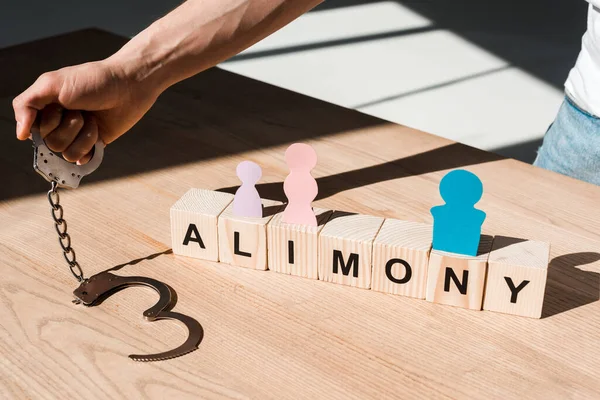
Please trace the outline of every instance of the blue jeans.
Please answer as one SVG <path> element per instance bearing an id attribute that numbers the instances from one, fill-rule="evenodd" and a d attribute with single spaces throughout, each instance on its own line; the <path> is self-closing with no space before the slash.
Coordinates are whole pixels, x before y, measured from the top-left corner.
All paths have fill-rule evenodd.
<path id="1" fill-rule="evenodd" d="M 575 105 L 567 96 L 560 108 L 556 118 L 546 133 L 534 164 L 536 166 L 563 174 L 581 180 L 600 185 L 600 119 L 584 111 Z"/>

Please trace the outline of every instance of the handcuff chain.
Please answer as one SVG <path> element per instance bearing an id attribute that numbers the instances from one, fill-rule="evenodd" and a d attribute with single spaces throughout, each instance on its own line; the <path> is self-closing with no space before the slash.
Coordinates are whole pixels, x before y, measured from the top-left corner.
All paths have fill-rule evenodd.
<path id="1" fill-rule="evenodd" d="M 63 251 L 63 255 L 73 276 L 80 282 L 85 281 L 84 275 L 82 269 L 76 259 L 76 255 L 74 250 L 71 246 L 71 240 L 70 236 L 67 232 L 67 224 L 63 217 L 63 208 L 60 204 L 60 197 L 58 191 L 58 183 L 55 181 L 51 181 L 52 186 L 47 195 L 51 208 L 51 214 L 53 218 L 58 236 L 59 243 Z"/>

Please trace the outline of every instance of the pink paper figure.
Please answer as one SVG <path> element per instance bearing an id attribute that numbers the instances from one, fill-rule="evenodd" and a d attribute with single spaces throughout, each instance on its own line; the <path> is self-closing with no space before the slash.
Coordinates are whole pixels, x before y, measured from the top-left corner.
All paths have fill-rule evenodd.
<path id="1" fill-rule="evenodd" d="M 317 155 L 313 148 L 309 145 L 301 143 L 294 143 L 285 151 L 285 161 L 290 169 L 290 173 L 284 182 L 284 191 L 288 199 L 288 203 L 283 214 L 283 221 L 287 223 L 300 224 L 312 226 L 317 226 L 317 220 L 311 206 L 312 202 L 318 194 L 318 186 L 316 181 L 311 175 L 310 171 L 316 166 L 317 160 Z"/>
<path id="2" fill-rule="evenodd" d="M 255 185 L 262 176 L 262 172 L 259 165 L 250 161 L 243 161 L 236 167 L 236 173 L 242 183 L 236 192 L 233 203 L 233 211 L 234 215 L 244 217 L 256 217 L 260 218 L 263 216 L 261 199 Z"/>

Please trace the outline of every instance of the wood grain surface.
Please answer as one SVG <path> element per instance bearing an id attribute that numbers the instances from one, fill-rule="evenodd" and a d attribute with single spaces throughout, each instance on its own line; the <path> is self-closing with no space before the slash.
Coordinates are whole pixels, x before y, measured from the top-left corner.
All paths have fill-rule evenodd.
<path id="1" fill-rule="evenodd" d="M 3 182 L 0 188 L 0 398 L 147 398 L 314 399 L 455 398 L 483 399 L 562 398 L 600 398 L 600 302 L 600 188 L 569 178 L 213 68 L 168 90 L 134 130 L 107 147 L 103 165 L 76 190 L 60 194 L 75 249 L 87 276 L 110 268 L 118 275 L 143 275 L 164 281 L 177 291 L 179 301 L 173 310 L 195 317 L 204 327 L 204 338 L 197 351 L 171 361 L 139 364 L 127 359 L 127 354 L 163 351 L 182 342 L 185 330 L 175 322 L 144 322 L 142 312 L 157 301 L 153 291 L 135 287 L 118 293 L 97 307 L 87 308 L 70 303 L 76 284 L 61 255 L 45 193 L 49 185 L 33 171 L 31 145 L 14 140 L 15 125 L 10 101 L 43 71 L 107 56 L 124 43 L 123 39 L 95 30 L 89 30 L 0 50 L 0 160 Z M 316 207 L 432 224 L 429 208 L 442 202 L 437 191 L 440 178 L 451 168 L 466 168 L 481 177 L 486 192 L 478 206 L 488 214 L 483 229 L 489 234 L 551 242 L 550 266 L 542 320 L 522 318 L 504 314 L 442 306 L 417 299 L 183 257 L 170 254 L 169 209 L 190 188 L 219 189 L 232 194 L 239 183 L 234 169 L 242 159 L 260 163 L 264 175 L 258 189 L 263 198 L 285 200 L 282 185 L 288 170 L 282 157 L 290 142 L 310 142 L 320 159 L 313 173 L 320 187 Z"/>
<path id="2" fill-rule="evenodd" d="M 172 249 L 174 254 L 214 261 L 219 261 L 219 248 L 217 218 L 233 200 L 234 196 L 230 194 L 202 189 L 192 188 L 181 197 L 170 209 L 171 239 Z"/>
<path id="3" fill-rule="evenodd" d="M 432 225 L 411 221 L 404 221 L 388 218 L 384 222 L 373 244 L 372 279 L 371 286 L 372 290 L 412 297 L 425 300 L 429 255 L 432 244 Z M 402 283 L 391 281 L 386 272 L 388 262 L 391 262 L 389 273 L 394 278 Z"/>
<path id="4" fill-rule="evenodd" d="M 488 270 L 483 309 L 492 311 L 538 318 L 542 316 L 544 295 L 547 281 L 550 247 L 549 243 L 498 236 L 494 238 L 493 247 L 488 260 Z"/>
<path id="5" fill-rule="evenodd" d="M 276 214 L 269 222 L 267 226 L 268 256 L 268 269 L 275 272 L 288 274 L 313 279 L 318 279 L 318 235 L 331 216 L 333 211 L 324 209 L 314 208 L 313 211 L 317 219 L 317 226 L 313 226 L 300 224 L 290 224 L 283 221 L 283 211 Z M 290 257 L 290 241 L 292 248 Z"/>

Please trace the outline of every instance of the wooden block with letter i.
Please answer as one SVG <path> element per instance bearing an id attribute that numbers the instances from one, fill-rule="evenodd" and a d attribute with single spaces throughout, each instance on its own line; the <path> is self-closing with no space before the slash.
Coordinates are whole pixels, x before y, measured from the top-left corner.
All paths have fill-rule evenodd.
<path id="1" fill-rule="evenodd" d="M 213 261 L 219 261 L 217 230 L 217 218 L 233 200 L 233 195 L 209 190 L 197 189 L 190 189 L 170 209 L 172 247 L 174 254 L 176 254 Z"/>
<path id="2" fill-rule="evenodd" d="M 233 209 L 233 203 L 228 206 L 219 217 L 218 222 L 219 250 L 219 257 L 221 262 L 238 266 L 261 270 L 268 270 L 267 257 L 267 233 L 266 228 L 267 224 L 276 213 L 280 211 L 283 203 L 273 200 L 261 199 L 263 208 L 263 217 L 243 217 L 235 215 Z"/>
<path id="3" fill-rule="evenodd" d="M 319 261 L 319 279 L 324 281 L 348 285 L 356 287 L 369 289 L 371 285 L 371 271 L 372 249 L 373 242 L 385 218 L 365 215 L 351 214 L 345 212 L 335 211 L 321 232 L 319 239 L 318 257 Z"/>
<path id="4" fill-rule="evenodd" d="M 492 244 L 492 236 L 482 235 L 476 256 L 469 256 L 435 250 L 431 250 L 428 269 L 426 300 L 432 302 L 476 310 L 481 310 L 487 269 L 487 263 Z"/>
<path id="5" fill-rule="evenodd" d="M 548 270 L 550 247 L 549 243 L 498 236 L 494 240 L 488 263 L 488 275 L 483 309 L 486 310 L 536 318 L 541 317 Z"/>
<path id="6" fill-rule="evenodd" d="M 269 270 L 282 273 L 314 279 L 318 279 L 318 237 L 325 224 L 332 215 L 332 211 L 323 209 L 313 208 L 317 221 L 317 226 L 313 226 L 301 224 L 290 224 L 283 222 L 283 212 L 277 213 L 267 225 L 268 247 L 268 264 Z"/>
<path id="7" fill-rule="evenodd" d="M 422 223 L 390 219 L 386 219 L 375 239 L 373 249 L 372 290 L 418 298 L 425 300 L 428 263 L 432 242 L 432 226 Z"/>

